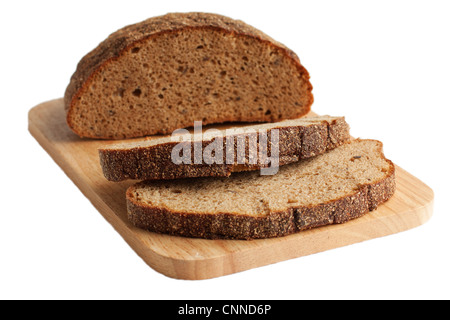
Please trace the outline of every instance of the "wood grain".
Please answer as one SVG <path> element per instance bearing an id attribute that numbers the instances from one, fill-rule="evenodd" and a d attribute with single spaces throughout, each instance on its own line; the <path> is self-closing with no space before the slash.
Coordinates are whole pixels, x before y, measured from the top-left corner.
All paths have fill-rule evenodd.
<path id="1" fill-rule="evenodd" d="M 376 210 L 362 217 L 344 224 L 323 227 L 280 238 L 247 241 L 239 240 L 211 240 L 186 238 L 157 234 L 136 228 L 127 220 L 125 191 L 134 182 L 130 181 L 116 183 L 107 181 L 103 176 L 98 157 L 98 148 L 118 141 L 105 141 L 82 139 L 75 135 L 66 124 L 62 98 L 38 105 L 29 112 L 29 131 L 103 216 L 146 263 L 155 270 L 169 277 L 194 280 L 218 277 L 282 261 L 312 254 L 400 232 L 422 225 L 432 217 L 434 193 L 428 186 L 401 168 L 397 166 L 397 190 L 393 198 Z"/>

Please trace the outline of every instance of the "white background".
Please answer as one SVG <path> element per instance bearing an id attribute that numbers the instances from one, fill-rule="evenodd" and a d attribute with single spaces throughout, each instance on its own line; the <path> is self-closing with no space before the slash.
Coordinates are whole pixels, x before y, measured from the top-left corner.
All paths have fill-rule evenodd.
<path id="1" fill-rule="evenodd" d="M 448 1 L 201 1 L 77 1 L 2 1 L 0 5 L 0 105 L 1 154 L 0 259 L 0 299 L 361 299 L 450 299 L 450 277 L 449 158 L 448 154 L 450 94 L 450 6 Z M 369 241 L 216 279 L 201 281 L 184 281 L 167 278 L 148 267 L 121 238 L 27 132 L 27 112 L 41 102 L 61 97 L 79 60 L 112 32 L 124 26 L 150 17 L 176 11 L 201 11 L 218 13 L 246 21 L 289 47 L 296 52 L 311 75 L 315 98 L 313 110 L 320 114 L 344 115 L 352 126 L 352 136 L 378 139 L 384 142 L 386 156 L 431 186 L 435 192 L 435 207 L 433 219 L 421 227 L 403 233 Z"/>

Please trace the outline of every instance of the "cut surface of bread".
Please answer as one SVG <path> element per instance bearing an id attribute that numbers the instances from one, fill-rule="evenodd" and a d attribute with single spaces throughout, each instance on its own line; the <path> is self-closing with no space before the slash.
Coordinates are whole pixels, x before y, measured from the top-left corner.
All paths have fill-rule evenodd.
<path id="1" fill-rule="evenodd" d="M 201 121 L 205 124 L 232 122 L 272 122 L 300 117 L 308 113 L 313 102 L 312 88 L 307 70 L 302 66 L 296 54 L 260 31 L 240 21 L 214 14 L 202 13 L 172 13 L 126 27 L 112 34 L 96 48 L 81 60 L 66 90 L 65 101 L 68 125 L 78 136 L 101 139 L 120 139 L 159 134 L 169 134 L 176 129 L 191 126 L 194 121 Z"/>
<path id="2" fill-rule="evenodd" d="M 256 170 L 263 168 L 277 169 L 276 167 L 318 155 L 341 145 L 350 139 L 349 126 L 343 117 L 319 116 L 320 117 L 303 118 L 266 124 L 253 125 L 223 130 L 207 131 L 202 134 L 190 133 L 178 136 L 158 138 L 144 141 L 115 144 L 99 149 L 100 162 L 105 177 L 111 181 L 120 181 L 128 179 L 147 180 L 171 179 L 214 176 L 218 177 L 229 176 L 234 172 Z M 182 156 L 186 157 L 181 161 L 177 161 Z"/>
<path id="3" fill-rule="evenodd" d="M 384 156 L 381 142 L 373 140 L 353 140 L 324 154 L 281 167 L 277 175 L 269 176 L 261 176 L 256 172 L 242 172 L 227 178 L 204 178 L 185 180 L 142 182 L 130 187 L 127 192 L 128 217 L 135 226 L 156 232 L 189 237 L 237 239 L 253 239 L 283 236 L 311 228 L 337 223 L 344 223 L 375 209 L 393 195 L 395 190 L 395 168 L 393 163 Z"/>

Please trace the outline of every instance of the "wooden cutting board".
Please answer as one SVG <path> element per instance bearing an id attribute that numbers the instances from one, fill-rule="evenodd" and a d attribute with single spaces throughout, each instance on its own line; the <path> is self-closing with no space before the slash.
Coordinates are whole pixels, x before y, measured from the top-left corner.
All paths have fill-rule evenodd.
<path id="1" fill-rule="evenodd" d="M 241 240 L 211 240 L 186 238 L 153 233 L 136 228 L 127 221 L 125 191 L 133 182 L 116 183 L 107 181 L 103 176 L 99 162 L 97 149 L 101 146 L 117 142 L 80 139 L 66 125 L 62 99 L 44 103 L 32 109 L 29 114 L 29 131 L 103 216 L 146 263 L 155 270 L 170 277 L 181 279 L 205 279 L 218 277 L 286 260 L 324 251 L 404 231 L 422 225 L 432 216 L 434 193 L 428 186 L 401 168 L 397 167 L 397 190 L 393 198 L 376 210 L 362 217 L 344 224 L 322 227 L 279 238 L 247 241 Z"/>

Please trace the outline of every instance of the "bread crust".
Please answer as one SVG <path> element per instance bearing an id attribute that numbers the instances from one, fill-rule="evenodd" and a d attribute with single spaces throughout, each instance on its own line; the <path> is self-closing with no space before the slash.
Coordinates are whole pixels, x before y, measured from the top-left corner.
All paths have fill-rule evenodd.
<path id="1" fill-rule="evenodd" d="M 227 164 L 225 152 L 221 164 L 195 164 L 192 158 L 192 164 L 174 164 L 171 158 L 172 150 L 180 142 L 170 142 L 147 147 L 138 147 L 130 149 L 99 149 L 100 162 L 105 178 L 110 181 L 120 182 L 127 179 L 146 180 L 164 180 L 181 178 L 204 177 L 223 177 L 230 176 L 232 172 L 256 170 L 269 166 L 259 161 L 256 165 L 250 163 L 248 145 L 245 151 L 246 163 L 241 165 Z M 350 139 L 349 126 L 343 117 L 334 119 L 329 122 L 325 120 L 313 125 L 301 126 L 276 127 L 269 130 L 279 129 L 279 162 L 280 166 L 318 155 L 341 145 Z M 192 157 L 194 154 L 194 142 L 186 142 L 189 146 Z M 202 141 L 202 152 L 213 140 Z M 226 139 L 223 139 L 223 150 L 227 150 Z M 233 150 L 237 150 L 237 139 L 234 139 Z"/>
<path id="2" fill-rule="evenodd" d="M 308 113 L 313 102 L 314 98 L 311 92 L 313 87 L 309 81 L 310 77 L 308 71 L 302 66 L 298 57 L 295 53 L 282 44 L 274 40 L 262 32 L 238 20 L 215 14 L 194 12 L 195 13 L 172 13 L 162 16 L 150 18 L 142 22 L 125 27 L 112 34 L 96 48 L 85 56 L 79 63 L 75 72 L 72 76 L 64 97 L 64 103 L 67 116 L 67 123 L 74 132 L 82 137 L 101 139 L 110 139 L 111 137 L 92 136 L 88 133 L 77 130 L 72 120 L 75 110 L 74 106 L 79 97 L 84 94 L 94 78 L 101 70 L 118 59 L 130 49 L 140 43 L 159 35 L 187 30 L 212 30 L 225 33 L 237 37 L 247 37 L 259 40 L 269 47 L 280 52 L 289 59 L 307 84 L 310 102 L 308 107 L 301 113 L 294 115 L 290 115 L 290 118 L 300 117 Z M 229 122 L 235 119 L 224 119 L 219 122 Z M 155 132 L 164 134 L 168 132 Z M 248 122 L 259 120 L 255 119 Z"/>
<path id="3" fill-rule="evenodd" d="M 134 198 L 134 191 L 139 184 L 130 187 L 127 191 L 127 206 L 129 220 L 137 227 L 154 232 L 180 236 L 211 239 L 239 239 L 244 240 L 268 238 L 284 236 L 305 230 L 326 225 L 344 223 L 374 210 L 393 196 L 396 187 L 395 176 L 395 166 L 391 161 L 385 158 L 382 152 L 382 144 L 380 143 L 380 155 L 389 163 L 390 167 L 383 179 L 362 185 L 352 193 L 337 199 L 314 206 L 308 206 L 292 207 L 284 211 L 276 212 L 270 212 L 263 216 L 255 217 L 256 216 L 234 214 L 225 212 L 214 214 L 176 212 L 166 208 L 153 207 L 139 202 Z"/>

